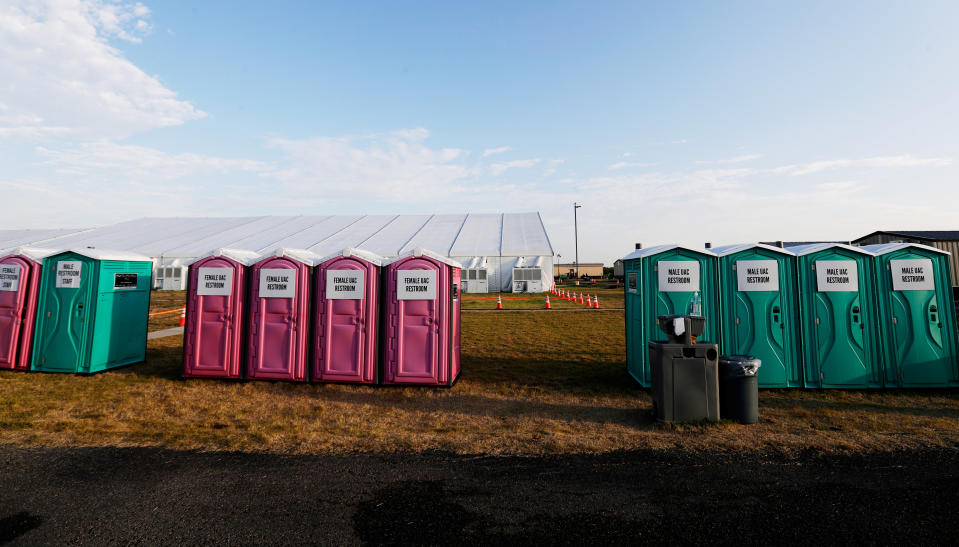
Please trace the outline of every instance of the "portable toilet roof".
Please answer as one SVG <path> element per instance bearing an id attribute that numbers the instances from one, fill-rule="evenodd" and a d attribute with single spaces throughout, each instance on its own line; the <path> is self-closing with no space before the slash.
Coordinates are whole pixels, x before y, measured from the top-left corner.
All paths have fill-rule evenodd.
<path id="1" fill-rule="evenodd" d="M 52 253 L 48 256 L 69 252 L 81 255 L 96 260 L 131 261 L 139 261 L 152 262 L 151 257 L 137 253 L 119 250 L 90 248 L 73 248 L 62 250 Z"/>
<path id="2" fill-rule="evenodd" d="M 7 255 L 14 255 L 23 256 L 37 262 L 42 262 L 43 259 L 49 256 L 62 252 L 61 249 L 42 248 L 34 247 L 28 247 L 18 247 L 10 251 Z"/>
<path id="3" fill-rule="evenodd" d="M 904 243 L 899 242 L 895 243 L 889 243 L 868 245 L 860 247 L 872 253 L 877 256 L 902 249 L 907 248 L 915 248 L 925 250 L 931 252 L 935 252 L 947 255 L 947 256 L 952 254 L 947 251 L 931 246 L 915 243 Z"/>
<path id="4" fill-rule="evenodd" d="M 427 257 L 456 268 L 462 269 L 463 265 L 459 262 L 437 253 L 426 249 L 416 248 L 401 254 L 397 257 L 386 260 L 383 265 L 385 266 L 410 257 Z"/>
<path id="5" fill-rule="evenodd" d="M 364 260 L 376 266 L 383 266 L 386 260 L 385 258 L 375 253 L 361 249 L 349 247 L 322 257 L 317 260 L 316 264 L 321 264 L 338 257 L 356 257 Z"/>
<path id="6" fill-rule="evenodd" d="M 828 249 L 839 248 L 871 256 L 875 256 L 875 254 L 867 250 L 863 247 L 858 247 L 841 243 L 816 243 L 791 247 L 788 249 L 797 256 L 803 256 Z"/>
<path id="7" fill-rule="evenodd" d="M 636 250 L 624 257 L 623 260 L 627 260 L 651 256 L 675 249 L 680 249 L 704 254 L 708 255 L 715 254 L 709 249 L 699 249 L 683 245 L 675 244 L 665 244 Z"/>
<path id="8" fill-rule="evenodd" d="M 209 257 L 224 257 L 235 261 L 246 266 L 249 266 L 256 262 L 260 257 L 258 253 L 246 250 L 225 248 L 219 248 L 209 252 L 185 265 L 191 265 L 196 262 Z"/>
<path id="9" fill-rule="evenodd" d="M 314 266 L 322 261 L 320 256 L 310 251 L 303 249 L 295 249 L 279 248 L 267 256 L 283 257 L 289 258 L 310 266 Z M 268 257 L 266 256 L 260 256 L 260 260 Z"/>
<path id="10" fill-rule="evenodd" d="M 790 256 L 795 256 L 795 253 L 791 250 L 771 245 L 760 243 L 744 243 L 740 244 L 734 244 L 716 247 L 709 250 L 714 254 L 720 257 L 751 249 L 762 249 Z"/>

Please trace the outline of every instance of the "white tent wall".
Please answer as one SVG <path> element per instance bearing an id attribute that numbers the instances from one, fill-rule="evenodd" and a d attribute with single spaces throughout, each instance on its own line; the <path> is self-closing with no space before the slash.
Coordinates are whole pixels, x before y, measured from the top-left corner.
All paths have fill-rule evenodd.
<path id="1" fill-rule="evenodd" d="M 543 270 L 543 288 L 551 288 L 553 252 L 539 212 L 494 214 L 293 216 L 143 218 L 98 228 L 79 230 L 0 230 L 0 248 L 40 244 L 45 247 L 62 248 L 106 248 L 140 253 L 153 259 L 156 275 L 159 268 L 183 266 L 217 248 L 234 248 L 267 255 L 279 248 L 306 249 L 323 257 L 349 247 L 366 250 L 388 258 L 397 256 L 414 248 L 422 248 L 465 263 L 476 257 L 486 257 L 489 291 L 512 291 L 512 270 L 516 265 L 533 266 L 538 260 Z"/>

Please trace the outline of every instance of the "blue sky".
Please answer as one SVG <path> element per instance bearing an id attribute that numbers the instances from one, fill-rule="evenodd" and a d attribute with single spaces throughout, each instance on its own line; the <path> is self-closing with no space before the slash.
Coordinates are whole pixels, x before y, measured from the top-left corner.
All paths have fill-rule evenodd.
<path id="1" fill-rule="evenodd" d="M 703 244 L 764 240 L 852 239 L 876 229 L 956 229 L 959 70 L 956 2 L 427 3 L 423 2 L 342 3 L 116 2 L 93 0 L 53 0 L 0 5 L 0 113 L 0 185 L 9 197 L 0 228 L 94 226 L 140 216 L 541 211 L 557 253 L 572 256 L 572 202 L 580 201 L 580 259 L 610 261 L 629 252 L 634 242 Z"/>

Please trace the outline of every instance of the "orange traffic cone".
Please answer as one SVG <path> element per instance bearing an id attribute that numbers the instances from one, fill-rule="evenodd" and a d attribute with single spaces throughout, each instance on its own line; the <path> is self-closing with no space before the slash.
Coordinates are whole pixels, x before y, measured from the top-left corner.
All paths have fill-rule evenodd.
<path id="1" fill-rule="evenodd" d="M 545 301 L 545 305 L 544 309 L 551 309 L 551 305 L 549 296 L 547 293 Z"/>
<path id="2" fill-rule="evenodd" d="M 179 326 L 184 326 L 185 324 L 186 312 L 186 308 L 184 305 L 181 310 L 181 312 L 179 320 Z"/>
<path id="3" fill-rule="evenodd" d="M 583 293 L 579 293 L 579 297 L 578 301 L 580 304 L 584 304 L 584 300 Z"/>
<path id="4" fill-rule="evenodd" d="M 496 309 L 498 310 L 502 310 L 503 308 L 502 300 L 501 295 L 498 295 L 497 300 L 497 305 Z"/>
<path id="5" fill-rule="evenodd" d="M 593 309 L 600 309 L 599 303 L 598 300 L 598 295 L 594 295 L 593 300 Z"/>

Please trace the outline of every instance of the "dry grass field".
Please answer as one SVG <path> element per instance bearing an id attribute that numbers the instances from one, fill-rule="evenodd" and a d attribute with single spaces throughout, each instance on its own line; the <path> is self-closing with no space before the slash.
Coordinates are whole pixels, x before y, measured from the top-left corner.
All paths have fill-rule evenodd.
<path id="1" fill-rule="evenodd" d="M 766 390 L 761 393 L 760 423 L 749 427 L 731 423 L 665 426 L 653 421 L 650 396 L 625 373 L 623 311 L 554 312 L 463 313 L 463 373 L 454 388 L 400 388 L 180 379 L 182 335 L 150 341 L 146 363 L 92 376 L 0 372 L 0 443 L 19 446 L 158 446 L 181 449 L 327 454 L 444 451 L 461 454 L 513 454 L 596 453 L 639 448 L 781 453 L 874 451 L 924 447 L 959 447 L 959 393 L 955 390 L 830 391 Z M 154 298 L 155 309 L 176 308 L 175 297 L 156 292 L 169 302 Z"/>

